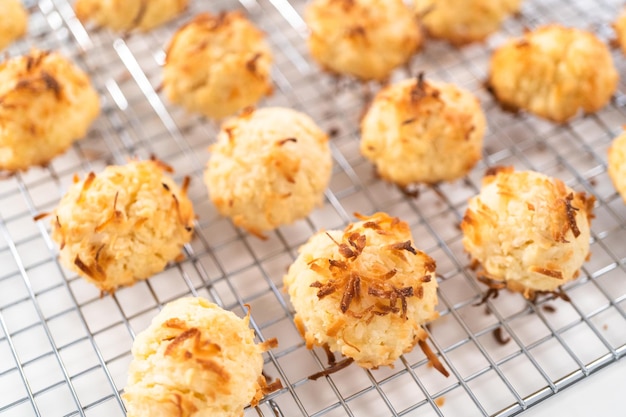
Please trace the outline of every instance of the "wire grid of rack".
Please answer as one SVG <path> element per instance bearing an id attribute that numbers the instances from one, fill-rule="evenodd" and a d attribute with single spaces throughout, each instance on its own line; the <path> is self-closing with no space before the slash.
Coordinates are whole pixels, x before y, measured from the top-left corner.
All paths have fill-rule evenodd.
<path id="1" fill-rule="evenodd" d="M 614 19 L 622 1 L 526 1 L 519 17 L 510 19 L 487 43 L 456 49 L 440 42 L 429 42 L 407 67 L 394 73 L 394 81 L 424 71 L 427 76 L 459 84 L 478 95 L 489 118 L 483 160 L 464 181 L 421 188 L 419 198 L 410 198 L 376 177 L 372 167 L 358 152 L 358 120 L 365 104 L 362 86 L 349 82 L 337 82 L 310 61 L 305 47 L 306 28 L 302 18 L 305 0 L 255 0 L 195 2 L 181 18 L 149 33 L 120 37 L 108 31 L 82 27 L 66 0 L 27 1 L 31 15 L 28 37 L 9 48 L 9 55 L 24 53 L 32 46 L 61 51 L 89 72 L 102 100 L 102 113 L 88 136 L 47 166 L 0 180 L 0 416 L 124 416 L 120 392 L 124 388 L 133 335 L 145 328 L 164 303 L 186 295 L 201 295 L 240 315 L 251 305 L 252 323 L 260 339 L 278 337 L 279 347 L 266 354 L 265 373 L 281 379 L 285 388 L 266 397 L 256 409 L 248 408 L 245 416 L 401 416 L 514 415 L 623 357 L 626 351 L 626 207 L 612 187 L 606 172 L 606 149 L 626 119 L 623 83 L 611 105 L 601 111 L 560 126 L 529 116 L 503 113 L 482 87 L 492 47 L 528 28 L 555 21 L 591 30 L 607 41 L 612 35 L 609 22 Z M 275 53 L 273 78 L 277 91 L 261 105 L 291 107 L 308 113 L 331 134 L 334 169 L 324 205 L 304 220 L 276 231 L 265 242 L 236 229 L 211 206 L 201 176 L 218 125 L 170 105 L 158 91 L 163 48 L 176 28 L 198 11 L 215 11 L 240 8 L 266 33 Z M 281 281 L 298 248 L 316 230 L 344 227 L 355 211 L 368 214 L 380 209 L 409 222 L 417 245 L 437 260 L 441 317 L 429 327 L 432 343 L 451 374 L 447 379 L 432 369 L 419 349 L 402 356 L 393 367 L 369 371 L 353 366 L 313 382 L 306 377 L 325 367 L 324 352 L 307 350 L 292 321 L 293 314 Z M 176 179 L 192 176 L 190 194 L 198 214 L 195 238 L 185 249 L 185 259 L 148 280 L 101 298 L 97 289 L 59 265 L 47 222 L 33 222 L 33 215 L 53 209 L 76 173 L 84 174 L 133 157 L 146 158 L 153 154 L 176 168 Z M 547 299 L 534 304 L 508 292 L 477 307 L 485 288 L 476 282 L 462 249 L 459 225 L 468 198 L 478 192 L 482 171 L 495 164 L 535 170 L 563 179 L 569 186 L 596 195 L 596 218 L 592 224 L 592 257 L 584 266 L 580 279 L 565 286 L 572 303 Z M 625 58 L 616 50 L 613 57 L 621 73 L 626 73 Z M 499 327 L 509 343 L 499 344 L 492 333 Z"/>

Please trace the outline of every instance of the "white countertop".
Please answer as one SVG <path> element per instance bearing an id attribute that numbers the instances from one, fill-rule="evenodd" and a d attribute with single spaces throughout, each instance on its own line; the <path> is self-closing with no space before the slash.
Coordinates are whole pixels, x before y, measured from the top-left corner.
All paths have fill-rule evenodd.
<path id="1" fill-rule="evenodd" d="M 524 412 L 520 415 L 527 417 L 537 417 L 558 416 L 579 417 L 600 416 L 605 417 L 626 415 L 626 359 L 614 363 L 546 400 Z"/>

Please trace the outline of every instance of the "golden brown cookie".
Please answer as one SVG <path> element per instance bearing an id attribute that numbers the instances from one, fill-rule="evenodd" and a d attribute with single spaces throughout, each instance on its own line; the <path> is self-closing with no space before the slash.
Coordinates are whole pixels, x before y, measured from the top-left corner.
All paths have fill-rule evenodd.
<path id="1" fill-rule="evenodd" d="M 617 87 L 618 76 L 608 47 L 593 34 L 579 29 L 565 27 L 553 24 L 526 33 L 520 38 L 510 40 L 496 50 L 492 56 L 488 83 L 495 97 L 507 108 L 525 110 L 550 120 L 562 123 L 573 117 L 581 110 L 587 113 L 596 112 L 606 105 Z"/>
<path id="2" fill-rule="evenodd" d="M 169 100 L 184 107 L 189 111 L 201 113 L 210 118 L 220 119 L 233 114 L 246 107 L 255 105 L 260 99 L 272 92 L 270 73 L 272 54 L 262 32 L 255 27 L 241 12 L 227 12 L 217 15 L 206 13 L 198 15 L 175 33 L 167 49 L 166 61 L 163 70 L 163 89 Z"/>
<path id="3" fill-rule="evenodd" d="M 56 156 L 66 151 L 73 142 L 84 137 L 100 111 L 98 95 L 91 85 L 88 76 L 71 62 L 58 53 L 32 50 L 29 54 L 4 61 L 0 65 L 0 170 L 13 171 L 20 171 L 36 165 L 45 165 Z"/>
<path id="4" fill-rule="evenodd" d="M 364 81 L 372 80 L 383 81 L 387 79 L 395 68 L 406 63 L 420 49 L 422 37 L 418 23 L 410 9 L 400 0 L 313 0 L 306 9 L 305 18 L 310 30 L 308 44 L 311 55 L 324 69 L 336 74 L 353 76 Z"/>
<path id="5" fill-rule="evenodd" d="M 613 23 L 613 28 L 615 32 L 616 36 L 616 40 L 622 52 L 622 53 L 626 54 L 626 9 L 623 9 L 617 18 Z"/>
<path id="6" fill-rule="evenodd" d="M 286 108 L 264 108 L 245 112 L 224 122 L 218 135 L 217 143 L 210 148 L 211 154 L 205 173 L 205 179 L 211 199 L 221 214 L 230 217 L 235 224 L 258 236 L 264 232 L 306 217 L 315 207 L 321 204 L 331 174 L 332 162 L 327 135 L 305 114 Z"/>
<path id="7" fill-rule="evenodd" d="M 149 327 L 136 336 L 132 349 L 133 359 L 130 365 L 128 380 L 123 397 L 127 410 L 127 417 L 241 417 L 245 406 L 251 402 L 258 402 L 265 379 L 262 375 L 263 360 L 262 353 L 270 347 L 270 343 L 256 344 L 254 332 L 249 326 L 249 315 L 243 319 L 202 298 L 187 297 L 168 303 L 154 319 Z"/>
<path id="8" fill-rule="evenodd" d="M 498 29 L 503 21 L 510 15 L 518 11 L 522 0 L 414 0 L 415 9 L 423 26 L 431 37 L 446 40 L 455 45 L 462 45 L 483 40 Z"/>
<path id="9" fill-rule="evenodd" d="M 478 195 L 470 199 L 462 224 L 464 248 L 479 267 L 479 276 L 492 283 L 500 282 L 511 290 L 523 293 L 526 298 L 534 298 L 537 292 L 552 292 L 578 276 L 580 268 L 589 256 L 590 222 L 593 215 L 594 198 L 572 190 L 561 181 L 533 171 L 515 171 L 511 168 L 500 168 L 488 173 L 484 178 L 482 187 Z"/>
<path id="10" fill-rule="evenodd" d="M 185 10 L 189 0 L 77 0 L 74 7 L 77 16 L 82 22 L 92 21 L 100 26 L 108 27 L 117 31 L 129 31 L 135 29 L 147 31 L 172 19 Z"/>
<path id="11" fill-rule="evenodd" d="M 624 132 L 614 139 L 608 152 L 608 173 L 616 189 L 626 203 L 626 133 Z"/>
<path id="12" fill-rule="evenodd" d="M 437 303 L 435 261 L 424 253 L 415 248 L 409 227 L 406 223 L 383 213 L 377 213 L 372 216 L 362 216 L 359 221 L 348 225 L 345 229 L 318 233 L 299 249 L 299 254 L 283 279 L 296 313 L 295 320 L 303 335 L 309 348 L 315 345 L 327 345 L 333 351 L 338 351 L 366 369 L 390 365 L 402 354 L 410 351 L 417 343 L 425 341 L 427 336 L 421 325 L 438 317 L 435 307 Z"/>
<path id="13" fill-rule="evenodd" d="M 380 176 L 403 187 L 416 183 L 436 183 L 442 181 L 452 181 L 463 176 L 480 160 L 486 121 L 478 99 L 468 91 L 451 84 L 433 81 L 425 81 L 421 75 L 416 79 L 404 80 L 383 89 L 375 97 L 361 122 L 361 141 L 360 148 L 363 155 L 374 163 Z"/>
<path id="14" fill-rule="evenodd" d="M 0 50 L 4 49 L 16 39 L 22 36 L 26 33 L 28 22 L 28 14 L 20 0 L 0 0 Z"/>
<path id="15" fill-rule="evenodd" d="M 166 173 L 172 169 L 159 161 L 134 161 L 122 166 L 109 166 L 97 174 L 91 173 L 83 180 L 78 180 L 70 188 L 52 214 L 52 238 L 60 245 L 60 261 L 65 267 L 78 273 L 103 291 L 111 292 L 121 286 L 131 285 L 138 280 L 145 279 L 163 270 L 168 262 L 173 261 L 181 254 L 183 245 L 191 240 L 193 230 L 194 210 L 186 194 L 187 183 L 180 189 Z"/>

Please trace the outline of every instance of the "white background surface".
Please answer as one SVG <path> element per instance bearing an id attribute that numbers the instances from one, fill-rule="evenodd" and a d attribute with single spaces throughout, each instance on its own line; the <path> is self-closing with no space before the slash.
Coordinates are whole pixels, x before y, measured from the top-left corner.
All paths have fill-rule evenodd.
<path id="1" fill-rule="evenodd" d="M 598 416 L 607 417 L 626 416 L 626 360 L 621 360 L 603 369 L 552 397 L 522 413 L 523 417 L 540 417 L 557 416 L 580 417 Z"/>

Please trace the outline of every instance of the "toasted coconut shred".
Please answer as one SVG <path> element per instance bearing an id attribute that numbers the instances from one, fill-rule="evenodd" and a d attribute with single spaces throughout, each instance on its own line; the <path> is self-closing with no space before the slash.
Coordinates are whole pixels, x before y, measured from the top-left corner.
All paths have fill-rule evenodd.
<path id="1" fill-rule="evenodd" d="M 350 224 L 342 231 L 335 230 L 316 234 L 299 250 L 300 254 L 284 278 L 296 312 L 295 322 L 305 338 L 308 347 L 327 345 L 328 350 L 341 353 L 346 359 L 331 363 L 331 370 L 341 369 L 353 361 L 365 368 L 389 366 L 403 353 L 410 351 L 415 345 L 426 340 L 428 336 L 422 325 L 438 316 L 435 307 L 437 303 L 435 271 L 435 261 L 414 247 L 408 224 L 383 213 L 377 213 L 371 216 L 356 215 L 360 221 Z M 326 371 L 312 377 L 319 377 L 328 373 Z"/>

